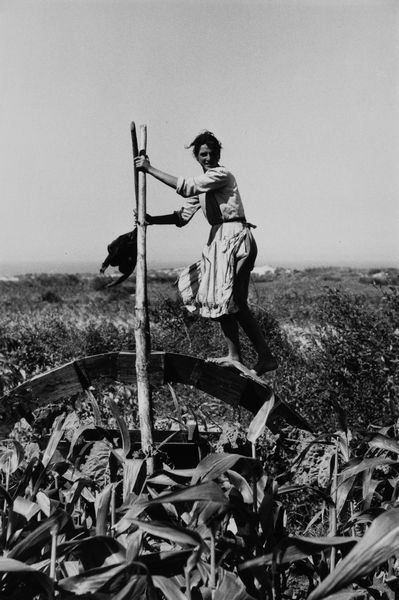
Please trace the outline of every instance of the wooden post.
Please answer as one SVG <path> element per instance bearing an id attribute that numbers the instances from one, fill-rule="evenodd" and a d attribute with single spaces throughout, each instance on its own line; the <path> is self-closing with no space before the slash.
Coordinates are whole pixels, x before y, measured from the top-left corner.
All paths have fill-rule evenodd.
<path id="1" fill-rule="evenodd" d="M 148 371 L 148 366 L 150 355 L 150 341 L 148 312 L 147 289 L 146 242 L 146 174 L 141 171 L 135 174 L 135 187 L 137 191 L 136 199 L 137 203 L 137 249 L 135 325 L 137 393 L 141 436 L 141 446 L 147 462 L 147 475 L 152 474 L 154 469 L 153 452 L 153 423 L 150 385 Z M 146 154 L 147 138 L 147 132 L 146 125 L 140 125 L 140 154 Z M 137 142 L 135 126 L 133 122 L 131 126 L 133 156 L 137 151 Z"/>

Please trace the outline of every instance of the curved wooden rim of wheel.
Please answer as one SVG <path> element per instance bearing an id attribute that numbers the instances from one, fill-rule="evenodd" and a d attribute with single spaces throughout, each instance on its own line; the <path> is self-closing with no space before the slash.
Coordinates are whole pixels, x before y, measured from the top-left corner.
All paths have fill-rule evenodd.
<path id="1" fill-rule="evenodd" d="M 0 400 L 0 426 L 3 433 L 11 430 L 15 422 L 25 415 L 30 414 L 36 409 L 72 396 L 83 390 L 86 390 L 97 381 L 108 383 L 115 381 L 127 384 L 133 384 L 137 381 L 135 368 L 136 354 L 132 352 L 110 352 L 80 358 L 34 377 L 15 388 Z M 242 407 L 255 414 L 273 393 L 272 387 L 266 382 L 262 384 L 233 368 L 224 366 L 192 356 L 166 352 L 151 352 L 148 368 L 151 386 L 158 387 L 168 383 L 179 383 L 192 386 L 234 407 Z M 279 430 L 279 420 L 304 430 L 312 431 L 310 424 L 294 409 L 282 400 L 277 399 L 267 426 L 275 433 Z"/>

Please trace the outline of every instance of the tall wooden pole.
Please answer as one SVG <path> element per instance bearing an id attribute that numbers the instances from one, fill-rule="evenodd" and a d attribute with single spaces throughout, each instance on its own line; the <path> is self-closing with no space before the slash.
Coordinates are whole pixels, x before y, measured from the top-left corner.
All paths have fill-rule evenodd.
<path id="1" fill-rule="evenodd" d="M 137 248 L 135 326 L 137 390 L 141 437 L 141 446 L 147 462 L 147 474 L 152 474 L 154 469 L 153 452 L 153 425 L 151 395 L 148 368 L 150 353 L 150 343 L 148 309 L 147 288 L 146 241 L 146 176 L 144 172 L 135 170 L 135 183 L 137 207 Z M 140 125 L 140 154 L 146 154 L 147 138 L 147 130 L 146 125 Z M 135 126 L 132 122 L 131 127 L 133 155 L 137 155 L 137 142 Z"/>

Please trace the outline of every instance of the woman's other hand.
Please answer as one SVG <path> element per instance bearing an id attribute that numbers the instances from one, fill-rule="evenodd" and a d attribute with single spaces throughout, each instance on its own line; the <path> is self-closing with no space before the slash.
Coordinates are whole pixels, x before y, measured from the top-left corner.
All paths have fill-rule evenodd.
<path id="1" fill-rule="evenodd" d="M 150 161 L 148 156 L 139 156 L 134 159 L 135 166 L 137 170 L 144 172 L 148 172 L 148 171 L 150 167 L 151 166 Z"/>
<path id="2" fill-rule="evenodd" d="M 145 217 L 145 224 L 147 225 L 151 225 L 153 224 L 153 220 L 152 216 L 147 213 Z M 139 224 L 138 220 L 138 216 L 136 208 L 135 210 L 134 208 L 133 213 L 135 226 L 137 226 Z"/>

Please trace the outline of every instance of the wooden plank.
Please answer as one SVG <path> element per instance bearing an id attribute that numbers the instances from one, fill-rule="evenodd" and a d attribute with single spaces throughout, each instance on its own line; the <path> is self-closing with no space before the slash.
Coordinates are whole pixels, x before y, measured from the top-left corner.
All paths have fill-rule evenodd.
<path id="1" fill-rule="evenodd" d="M 243 374 L 228 367 L 224 367 L 210 361 L 208 362 L 192 356 L 170 353 L 166 353 L 165 358 L 165 380 L 171 382 L 177 382 L 191 385 L 233 406 L 240 406 L 255 414 L 260 410 L 261 406 L 272 396 L 273 390 L 266 382 L 262 383 L 249 379 Z M 281 420 L 291 425 L 308 431 L 312 431 L 310 424 L 296 411 L 283 401 L 278 399 L 270 415 L 269 422 L 269 427 L 274 433 L 278 432 Z"/>
<path id="2" fill-rule="evenodd" d="M 278 421 L 279 420 L 283 421 L 293 426 L 313 433 L 313 430 L 311 426 L 297 411 L 282 400 L 278 399 L 275 405 L 271 415 L 273 424 L 275 428 Z"/>
<path id="3" fill-rule="evenodd" d="M 119 352 L 117 359 L 117 366 L 115 379 L 127 384 L 136 384 L 136 373 L 135 368 L 136 354 L 131 352 Z M 165 352 L 152 352 L 149 359 L 148 370 L 150 378 L 150 382 L 152 386 L 157 387 L 163 385 L 165 382 L 164 376 Z"/>
<path id="4" fill-rule="evenodd" d="M 258 386 L 252 381 L 243 376 L 238 372 L 209 361 L 209 362 L 187 355 L 167 353 L 165 359 L 165 379 L 170 382 L 178 382 L 191 385 L 233 406 L 241 406 L 254 413 L 258 411 L 264 402 L 270 398 L 272 391 L 268 385 Z"/>
<path id="5" fill-rule="evenodd" d="M 245 381 L 213 363 L 208 363 L 198 358 L 186 355 L 167 353 L 165 360 L 165 380 L 172 383 L 180 383 L 191 385 L 224 401 L 232 405 L 238 405 L 246 385 Z"/>
<path id="6" fill-rule="evenodd" d="M 94 355 L 78 359 L 75 362 L 85 370 L 91 382 L 98 380 L 104 381 L 104 382 L 117 380 L 119 352 L 110 352 L 109 353 Z"/>
<path id="7" fill-rule="evenodd" d="M 136 381 L 134 367 L 137 354 L 129 352 L 112 352 L 82 358 L 37 376 L 17 387 L 0 400 L 0 432 L 9 431 L 22 414 L 31 412 L 40 406 L 74 395 L 83 389 L 81 370 L 91 383 L 114 381 L 133 385 Z M 255 414 L 272 393 L 272 388 L 266 383 L 262 385 L 230 369 L 192 356 L 174 353 L 154 352 L 150 355 L 149 370 L 151 386 L 160 386 L 168 382 L 191 385 L 232 406 L 241 406 Z M 297 411 L 278 398 L 270 418 L 270 429 L 277 432 L 281 421 L 305 430 L 312 431 L 309 424 Z"/>

